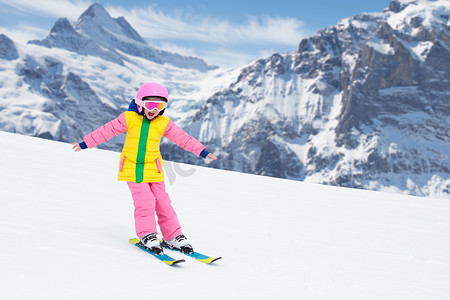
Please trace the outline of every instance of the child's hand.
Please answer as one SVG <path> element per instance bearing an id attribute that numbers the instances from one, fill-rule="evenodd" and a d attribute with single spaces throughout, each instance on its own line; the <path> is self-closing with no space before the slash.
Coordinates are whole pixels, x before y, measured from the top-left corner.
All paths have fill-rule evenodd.
<path id="1" fill-rule="evenodd" d="M 81 151 L 82 150 L 79 144 L 77 143 L 72 143 L 73 146 L 72 149 L 75 149 L 75 152 Z"/>
<path id="2" fill-rule="evenodd" d="M 211 153 L 209 153 L 206 157 L 206 159 L 212 159 L 217 160 L 217 156 Z"/>

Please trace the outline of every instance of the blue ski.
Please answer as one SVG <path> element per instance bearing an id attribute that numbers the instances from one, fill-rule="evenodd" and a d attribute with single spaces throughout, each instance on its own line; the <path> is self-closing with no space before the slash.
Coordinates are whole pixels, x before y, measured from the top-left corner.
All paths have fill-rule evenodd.
<path id="1" fill-rule="evenodd" d="M 186 253 L 180 250 L 173 248 L 171 248 L 164 243 L 161 243 L 161 244 L 164 248 L 182 253 L 185 255 L 192 257 L 201 262 L 208 264 L 210 264 L 222 258 L 223 257 L 212 257 L 196 252 L 190 253 Z"/>
<path id="2" fill-rule="evenodd" d="M 171 257 L 166 254 L 161 255 L 157 255 L 151 251 L 142 244 L 139 239 L 135 238 L 129 240 L 130 243 L 151 254 L 155 257 L 157 258 L 168 265 L 175 265 L 182 262 L 186 262 L 185 261 L 184 259 L 178 259 L 178 260 Z"/>

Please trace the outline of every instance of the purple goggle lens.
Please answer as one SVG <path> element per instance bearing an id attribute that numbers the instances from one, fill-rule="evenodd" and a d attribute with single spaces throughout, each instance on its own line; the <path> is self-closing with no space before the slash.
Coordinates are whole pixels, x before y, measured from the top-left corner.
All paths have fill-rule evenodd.
<path id="1" fill-rule="evenodd" d="M 155 110 L 161 111 L 165 109 L 167 104 L 166 102 L 162 101 L 143 101 L 139 104 L 149 111 Z"/>

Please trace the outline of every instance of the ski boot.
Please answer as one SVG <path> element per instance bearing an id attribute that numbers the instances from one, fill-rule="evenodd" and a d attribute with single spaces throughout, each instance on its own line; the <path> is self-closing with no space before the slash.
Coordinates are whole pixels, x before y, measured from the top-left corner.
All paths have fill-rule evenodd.
<path id="1" fill-rule="evenodd" d="M 145 235 L 140 239 L 143 245 L 147 248 L 152 252 L 157 255 L 162 255 L 163 253 L 163 249 L 160 243 L 157 238 L 156 233 L 150 233 L 146 235 Z"/>
<path id="2" fill-rule="evenodd" d="M 194 252 L 193 248 L 188 242 L 186 237 L 182 234 L 181 234 L 177 236 L 168 241 L 163 240 L 162 242 L 163 246 L 167 247 L 167 248 L 180 251 L 187 254 L 193 254 Z"/>

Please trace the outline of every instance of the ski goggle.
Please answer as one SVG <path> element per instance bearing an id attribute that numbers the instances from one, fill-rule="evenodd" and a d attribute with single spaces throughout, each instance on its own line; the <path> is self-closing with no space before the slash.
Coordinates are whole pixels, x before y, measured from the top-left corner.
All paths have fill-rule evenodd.
<path id="1" fill-rule="evenodd" d="M 167 102 L 163 101 L 154 100 L 150 100 L 144 101 L 136 99 L 135 103 L 143 107 L 149 111 L 155 110 L 156 109 L 157 111 L 161 111 L 165 109 L 167 105 Z"/>

